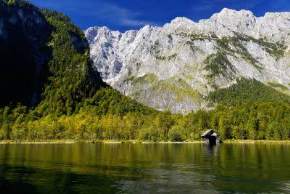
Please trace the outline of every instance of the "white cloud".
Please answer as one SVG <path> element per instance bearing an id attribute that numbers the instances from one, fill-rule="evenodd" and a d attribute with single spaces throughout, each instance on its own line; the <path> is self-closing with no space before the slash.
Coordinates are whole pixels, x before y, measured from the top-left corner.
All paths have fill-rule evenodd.
<path id="1" fill-rule="evenodd" d="M 121 21 L 122 24 L 126 26 L 140 26 L 148 24 L 144 21 L 133 19 L 123 18 Z"/>
<path id="2" fill-rule="evenodd" d="M 46 7 L 67 12 L 73 13 L 76 15 L 94 18 L 99 21 L 101 20 L 106 21 L 109 23 L 114 23 L 114 24 L 126 27 L 141 27 L 147 25 L 158 25 L 151 21 L 140 19 L 143 15 L 142 13 L 122 7 L 112 3 L 109 3 L 103 0 L 95 0 L 94 4 L 85 3 L 81 1 L 75 1 L 72 3 L 69 1 L 62 1 L 58 2 L 58 0 L 43 1 L 39 2 L 36 0 L 31 1 L 37 3 L 42 7 Z"/>
<path id="3" fill-rule="evenodd" d="M 142 14 L 138 12 L 134 11 L 115 5 L 106 3 L 102 5 L 102 8 L 97 10 L 98 13 L 93 14 L 97 17 L 106 19 L 117 24 L 122 25 L 128 27 L 139 27 L 147 25 L 157 25 L 157 24 L 151 21 L 141 20 L 143 19 L 138 19 Z"/>

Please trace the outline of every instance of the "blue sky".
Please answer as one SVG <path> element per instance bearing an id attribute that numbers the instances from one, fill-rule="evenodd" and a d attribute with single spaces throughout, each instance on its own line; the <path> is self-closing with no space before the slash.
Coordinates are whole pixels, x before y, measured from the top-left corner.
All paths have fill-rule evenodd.
<path id="1" fill-rule="evenodd" d="M 31 2 L 41 7 L 50 8 L 64 13 L 70 17 L 75 23 L 83 29 L 85 29 L 91 26 L 107 26 L 114 30 L 124 31 L 130 29 L 137 29 L 147 24 L 156 25 L 162 25 L 167 22 L 178 16 L 182 16 L 187 17 L 195 21 L 202 19 L 209 18 L 214 13 L 219 11 L 225 7 L 239 10 L 242 9 L 247 9 L 253 11 L 258 16 L 264 15 L 265 12 L 274 11 L 290 11 L 290 0 L 31 0 Z"/>

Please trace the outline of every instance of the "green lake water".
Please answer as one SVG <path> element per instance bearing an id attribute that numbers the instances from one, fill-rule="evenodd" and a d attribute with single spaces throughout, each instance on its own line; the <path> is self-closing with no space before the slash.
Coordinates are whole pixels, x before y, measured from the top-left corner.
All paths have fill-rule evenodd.
<path id="1" fill-rule="evenodd" d="M 290 193 L 290 145 L 272 144 L 225 144 L 212 148 L 202 144 L 94 144 L 78 143 L 80 144 L 62 145 L 0 145 L 0 194 L 76 194 L 81 193 L 85 194 L 126 193 L 138 194 L 147 193 L 207 193 L 211 194 L 218 193 Z"/>

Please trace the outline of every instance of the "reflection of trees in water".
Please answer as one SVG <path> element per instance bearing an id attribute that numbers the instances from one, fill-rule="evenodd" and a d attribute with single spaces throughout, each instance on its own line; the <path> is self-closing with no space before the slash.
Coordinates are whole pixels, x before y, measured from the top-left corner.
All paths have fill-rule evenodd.
<path id="1" fill-rule="evenodd" d="M 8 162 L 9 164 L 9 158 L 14 154 L 9 151 L 11 151 L 9 145 L 1 145 L 1 154 L 0 159 L 1 157 L 0 174 L 0 193 L 19 194 L 25 194 L 36 193 L 36 191 L 33 185 L 29 183 L 28 183 L 24 180 L 29 176 L 29 172 L 32 172 L 24 169 L 27 169 L 23 167 L 14 168 L 16 167 L 9 167 Z M 18 176 L 17 172 L 21 172 Z"/>
<path id="2" fill-rule="evenodd" d="M 154 193 L 179 193 L 181 194 L 186 193 L 190 193 L 215 194 L 216 192 L 214 186 L 210 183 L 215 180 L 215 177 L 210 174 L 202 174 L 195 172 L 190 166 L 186 166 L 190 169 L 185 168 L 185 166 L 181 165 L 174 165 L 170 168 L 156 169 L 149 169 L 145 170 L 144 174 L 149 174 L 152 176 L 148 178 L 133 180 L 122 180 L 118 182 L 119 187 L 126 193 L 137 193 L 141 194 Z"/>
<path id="3" fill-rule="evenodd" d="M 36 150 L 39 150 L 37 146 L 27 145 L 28 146 L 10 145 L 1 145 L 0 150 L 0 194 L 40 194 L 44 193 L 51 194 L 64 194 L 87 193 L 93 194 L 96 193 L 114 193 L 118 191 L 114 186 L 115 183 L 113 179 L 105 175 L 100 176 L 98 175 L 72 173 L 69 167 L 62 169 L 48 168 L 49 164 L 44 165 L 41 163 L 37 163 L 37 158 L 40 159 L 48 153 L 44 152 L 38 156 Z M 57 156 L 51 155 L 51 159 L 47 161 L 52 161 L 52 158 L 57 163 Z M 40 165 L 37 167 L 24 167 L 27 166 L 32 166 L 36 164 Z M 65 164 L 62 165 L 58 164 L 63 167 Z M 40 149 L 42 151 L 46 150 Z"/>
<path id="4" fill-rule="evenodd" d="M 290 179 L 289 170 L 289 166 L 285 164 L 290 162 L 290 145 L 268 144 L 239 144 L 235 145 L 231 144 L 226 144 L 221 146 L 214 165 L 215 167 L 213 172 L 218 178 L 213 184 L 218 190 L 234 192 L 238 191 L 246 193 L 261 192 L 283 192 L 281 183 Z"/>
<path id="5" fill-rule="evenodd" d="M 33 168 L 15 167 L 1 165 L 0 184 L 0 193 L 6 194 L 67 194 L 88 193 L 92 194 L 97 193 L 116 193 L 118 190 L 114 187 L 115 181 L 111 178 L 107 176 L 89 175 L 84 175 L 76 174 L 69 172 L 57 172 L 49 170 Z"/>
<path id="6" fill-rule="evenodd" d="M 142 189 L 166 189 L 174 191 L 187 191 L 191 189 L 199 189 L 204 192 L 206 187 L 214 191 L 237 191 L 245 193 L 250 191 L 263 192 L 276 191 L 280 193 L 289 179 L 290 146 L 280 145 L 240 145 L 224 144 L 211 148 L 206 145 L 200 144 L 117 144 L 113 145 L 97 144 L 74 144 L 72 145 L 6 145 L 0 146 L 0 193 L 18 194 L 27 193 L 31 194 L 36 193 L 91 193 L 115 193 L 121 189 L 126 191 Z"/>
<path id="7" fill-rule="evenodd" d="M 0 181 L 0 193 L 15 194 L 26 194 L 37 193 L 36 190 L 36 189 L 33 185 L 33 184 L 26 182 L 26 180 L 29 175 L 25 173 L 24 174 L 22 173 L 25 168 L 19 168 L 17 169 L 8 167 L 8 166 L 3 165 L 1 166 Z M 17 173 L 15 176 L 16 171 L 21 171 L 21 174 L 17 175 Z"/>

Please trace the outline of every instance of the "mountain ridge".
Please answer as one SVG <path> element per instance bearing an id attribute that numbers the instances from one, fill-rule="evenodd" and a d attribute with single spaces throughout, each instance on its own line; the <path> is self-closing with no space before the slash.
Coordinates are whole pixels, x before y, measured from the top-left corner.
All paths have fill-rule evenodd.
<path id="1" fill-rule="evenodd" d="M 290 13 L 286 12 L 280 13 L 267 13 L 262 17 L 256 17 L 252 12 L 244 10 L 237 11 L 224 8 L 220 13 L 215 14 L 207 20 L 203 19 L 196 23 L 187 18 L 178 17 L 161 27 L 145 26 L 139 30 L 132 30 L 122 33 L 118 31 L 111 31 L 106 27 L 92 27 L 86 30 L 85 34 L 89 42 L 91 50 L 91 58 L 94 62 L 95 69 L 99 71 L 104 81 L 124 94 L 131 97 L 144 104 L 159 110 L 169 110 L 173 112 L 181 112 L 185 113 L 203 108 L 208 108 L 208 102 L 202 98 L 215 90 L 228 87 L 236 83 L 238 79 L 244 78 L 249 79 L 255 79 L 271 87 L 276 84 L 284 86 L 287 90 L 281 92 L 289 94 L 290 84 L 290 52 L 289 48 L 290 38 Z M 180 92 L 186 94 L 180 96 Z"/>
<path id="2" fill-rule="evenodd" d="M 255 16 L 253 12 L 244 9 L 238 10 L 231 9 L 227 8 L 223 8 L 220 12 L 215 13 L 210 17 L 207 19 L 201 19 L 196 22 L 186 17 L 179 17 L 179 16 L 174 18 L 169 22 L 166 23 L 162 26 L 146 25 L 141 28 L 138 30 L 128 30 L 124 32 L 123 32 L 116 30 L 112 30 L 108 27 L 106 26 L 97 26 L 89 27 L 89 28 L 85 30 L 85 32 L 89 30 L 95 29 L 106 30 L 120 34 L 125 34 L 129 32 L 137 32 L 143 29 L 144 28 L 160 28 L 167 27 L 174 24 L 177 29 L 180 26 L 185 27 L 182 25 L 186 24 L 193 25 L 204 25 L 205 23 L 212 22 L 216 22 L 222 25 L 225 27 L 230 25 L 231 24 L 227 23 L 220 22 L 221 20 L 229 17 L 229 16 L 233 16 L 237 18 L 232 18 L 229 20 L 233 21 L 243 18 L 243 16 L 247 18 L 249 22 L 245 24 L 249 27 L 253 27 L 256 23 L 256 25 L 261 25 L 262 20 L 267 20 L 274 19 L 278 17 L 283 18 L 281 19 L 286 19 L 286 22 L 289 22 L 290 14 L 290 12 L 267 12 L 262 16 Z M 241 23 L 245 23 L 247 21 L 241 21 Z M 286 34 L 288 38 L 289 38 L 289 34 Z M 241 17 L 236 17 L 239 16 Z M 240 25 L 235 25 L 238 26 Z"/>

